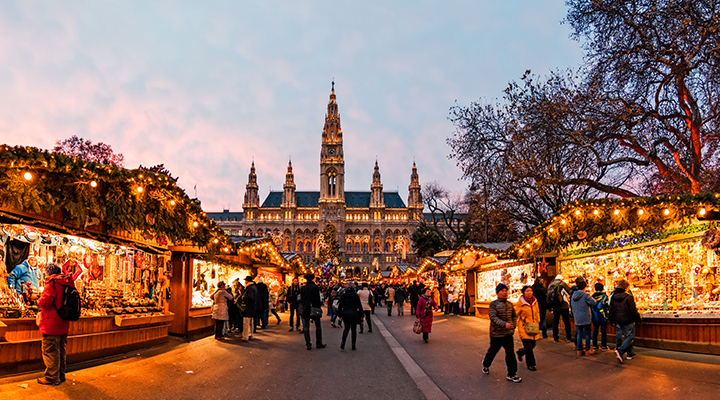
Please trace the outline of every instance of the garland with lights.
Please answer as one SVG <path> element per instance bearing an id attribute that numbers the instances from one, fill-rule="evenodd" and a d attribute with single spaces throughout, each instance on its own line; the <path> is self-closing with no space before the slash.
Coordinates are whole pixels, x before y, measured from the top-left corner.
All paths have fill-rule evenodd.
<path id="1" fill-rule="evenodd" d="M 30 210 L 36 212 L 55 212 L 63 209 L 66 220 L 78 221 L 81 225 L 94 217 L 104 222 L 109 232 L 120 230 L 137 231 L 162 243 L 167 239 L 177 242 L 189 241 L 205 248 L 211 254 L 235 252 L 235 246 L 222 229 L 209 219 L 196 202 L 188 197 L 184 190 L 177 186 L 176 178 L 144 168 L 126 169 L 107 164 L 100 164 L 31 147 L 0 145 L 0 204 L 19 210 Z"/>
<path id="2" fill-rule="evenodd" d="M 590 246 L 595 239 L 609 236 L 615 233 L 628 231 L 636 235 L 649 235 L 677 225 L 689 225 L 699 217 L 704 217 L 708 211 L 720 209 L 720 194 L 712 193 L 640 197 L 629 199 L 599 199 L 573 202 L 566 205 L 552 217 L 528 233 L 504 253 L 508 256 L 517 258 L 555 251 L 576 242 L 582 245 Z"/>

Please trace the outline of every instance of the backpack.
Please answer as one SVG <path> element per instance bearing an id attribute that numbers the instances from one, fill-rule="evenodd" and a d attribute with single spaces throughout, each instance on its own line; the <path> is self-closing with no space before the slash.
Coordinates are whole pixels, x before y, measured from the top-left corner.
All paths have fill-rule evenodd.
<path id="1" fill-rule="evenodd" d="M 65 321 L 78 321 L 81 314 L 81 299 L 79 294 L 74 285 L 64 285 L 62 293 L 63 295 L 61 305 L 58 309 L 53 301 L 53 306 L 56 310 L 59 317 Z M 53 285 L 55 285 L 55 281 L 53 281 Z"/>
<path id="2" fill-rule="evenodd" d="M 561 299 L 560 291 L 562 287 L 562 284 L 558 284 L 553 287 L 548 288 L 546 301 L 549 306 L 559 306 L 561 303 L 562 297 Z"/>
<path id="3" fill-rule="evenodd" d="M 604 323 L 608 320 L 607 316 L 608 316 L 609 301 L 607 295 L 603 293 L 601 298 L 599 299 L 596 298 L 596 305 L 591 308 L 592 318 L 592 323 L 600 324 Z"/>

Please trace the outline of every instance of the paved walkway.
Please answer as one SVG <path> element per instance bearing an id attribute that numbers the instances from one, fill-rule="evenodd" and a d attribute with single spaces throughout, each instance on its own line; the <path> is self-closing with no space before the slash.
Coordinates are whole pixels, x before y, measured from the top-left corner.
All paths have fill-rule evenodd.
<path id="1" fill-rule="evenodd" d="M 587 357 L 575 356 L 570 343 L 555 344 L 549 339 L 539 341 L 536 350 L 538 372 L 530 372 L 520 363 L 519 375 L 524 379 L 516 385 L 505 380 L 504 356 L 498 355 L 487 377 L 480 372 L 480 364 L 488 345 L 488 321 L 473 317 L 436 315 L 429 343 L 423 343 L 421 336 L 412 333 L 413 315 L 387 317 L 385 309 L 378 308 L 374 316 L 375 330 L 358 336 L 358 351 L 338 349 L 342 330 L 330 327 L 329 318 L 323 317 L 323 332 L 328 348 L 306 351 L 302 334 L 288 331 L 287 321 L 258 332 L 256 341 L 241 343 L 238 336 L 220 343 L 210 337 L 190 342 L 173 339 L 168 345 L 131 354 L 98 363 L 73 366 L 66 383 L 56 387 L 40 386 L 35 381 L 39 373 L 0 379 L 0 399 L 191 399 L 206 398 L 229 399 L 446 399 L 488 399 L 511 398 L 555 399 L 598 398 L 627 399 L 633 398 L 694 399 L 716 398 L 720 392 L 720 357 L 637 348 L 638 357 L 621 366 L 610 351 Z M 280 314 L 286 320 L 288 314 Z"/>

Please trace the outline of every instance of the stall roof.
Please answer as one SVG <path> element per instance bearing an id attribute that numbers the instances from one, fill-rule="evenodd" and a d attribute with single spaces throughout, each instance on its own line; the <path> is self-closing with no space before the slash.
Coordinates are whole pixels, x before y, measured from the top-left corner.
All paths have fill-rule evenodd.
<path id="1" fill-rule="evenodd" d="M 381 274 L 383 278 L 390 278 L 392 271 L 380 271 L 380 275 Z"/>
<path id="2" fill-rule="evenodd" d="M 399 263 L 395 265 L 402 273 L 406 273 L 409 270 L 413 271 L 414 273 L 417 269 L 417 265 L 415 264 L 403 263 Z"/>

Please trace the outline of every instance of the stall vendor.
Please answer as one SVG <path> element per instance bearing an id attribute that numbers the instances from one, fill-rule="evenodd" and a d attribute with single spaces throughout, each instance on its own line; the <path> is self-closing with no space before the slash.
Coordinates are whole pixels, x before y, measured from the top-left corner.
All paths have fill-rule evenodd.
<path id="1" fill-rule="evenodd" d="M 37 291 L 38 291 L 41 272 L 38 266 L 39 260 L 34 256 L 30 256 L 29 258 L 14 268 L 7 278 L 8 286 L 19 294 L 21 294 L 28 289 L 27 283 L 28 284 Z"/>

